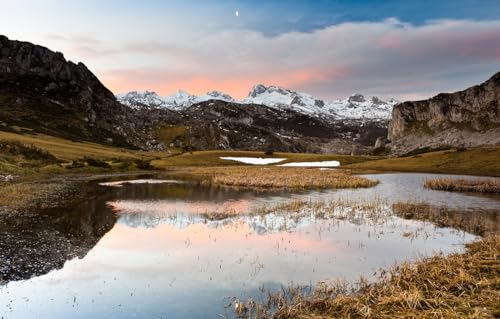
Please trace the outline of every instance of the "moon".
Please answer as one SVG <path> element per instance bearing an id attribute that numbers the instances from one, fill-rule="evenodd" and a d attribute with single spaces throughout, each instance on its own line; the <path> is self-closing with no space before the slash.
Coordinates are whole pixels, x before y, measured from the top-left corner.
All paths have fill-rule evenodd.
<path id="1" fill-rule="evenodd" d="M 237 9 L 235 12 L 235 16 L 238 17 L 239 17 L 239 12 Z"/>

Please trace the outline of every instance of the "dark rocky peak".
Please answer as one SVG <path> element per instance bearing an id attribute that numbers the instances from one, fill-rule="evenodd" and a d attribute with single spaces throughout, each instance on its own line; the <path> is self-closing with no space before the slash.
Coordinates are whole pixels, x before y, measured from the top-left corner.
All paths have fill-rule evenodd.
<path id="1" fill-rule="evenodd" d="M 388 103 L 382 100 L 376 96 L 373 96 L 371 99 L 372 104 L 375 105 L 380 105 Z"/>
<path id="2" fill-rule="evenodd" d="M 267 88 L 267 87 L 262 84 L 256 84 L 249 93 L 248 97 L 254 97 L 254 98 L 263 93 L 266 92 Z"/>
<path id="3" fill-rule="evenodd" d="M 74 139 L 149 149 L 156 144 L 148 131 L 151 126 L 151 119 L 119 103 L 114 96 L 82 62 L 77 64 L 66 60 L 61 53 L 52 51 L 44 47 L 27 42 L 11 40 L 4 36 L 0 36 L 0 119 L 4 124 L 25 127 L 44 133 Z"/>
<path id="4" fill-rule="evenodd" d="M 349 103 L 350 102 L 365 102 L 366 100 L 363 94 L 356 93 L 352 95 L 348 98 Z"/>

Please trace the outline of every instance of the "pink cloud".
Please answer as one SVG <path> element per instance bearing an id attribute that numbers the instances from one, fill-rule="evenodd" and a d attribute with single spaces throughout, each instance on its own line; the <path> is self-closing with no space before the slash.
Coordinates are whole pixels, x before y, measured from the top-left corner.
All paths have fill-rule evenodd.
<path id="1" fill-rule="evenodd" d="M 423 98 L 427 95 L 466 87 L 484 80 L 499 69 L 500 49 L 500 21 L 443 20 L 417 26 L 402 23 L 393 19 L 379 22 L 348 23 L 332 26 L 309 33 L 292 32 L 273 37 L 268 37 L 257 32 L 238 30 L 209 34 L 196 41 L 187 41 L 180 39 L 168 39 L 145 42 L 123 43 L 118 46 L 92 44 L 88 41 L 69 47 L 87 60 L 104 83 L 115 92 L 135 90 L 153 90 L 164 96 L 182 88 L 198 95 L 210 90 L 222 90 L 238 98 L 244 98 L 252 86 L 257 83 L 278 85 L 313 94 L 324 99 L 343 97 L 355 92 L 402 98 L 413 96 Z"/>

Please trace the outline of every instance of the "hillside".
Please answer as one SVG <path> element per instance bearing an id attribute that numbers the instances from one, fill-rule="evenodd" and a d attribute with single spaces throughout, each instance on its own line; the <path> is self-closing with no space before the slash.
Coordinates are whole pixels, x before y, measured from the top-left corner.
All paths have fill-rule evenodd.
<path id="1" fill-rule="evenodd" d="M 152 119 L 119 103 L 114 96 L 83 63 L 76 64 L 65 59 L 62 53 L 54 52 L 44 47 L 25 42 L 11 40 L 0 35 L 0 125 L 5 131 L 15 126 L 27 128 L 39 132 L 72 139 L 90 141 L 120 146 L 148 149 L 162 148 L 155 141 L 150 128 L 153 124 Z"/>

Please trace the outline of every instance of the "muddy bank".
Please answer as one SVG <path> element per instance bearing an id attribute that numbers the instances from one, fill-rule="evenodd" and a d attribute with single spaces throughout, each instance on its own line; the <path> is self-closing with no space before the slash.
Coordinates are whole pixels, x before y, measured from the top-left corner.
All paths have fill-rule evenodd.
<path id="1" fill-rule="evenodd" d="M 40 180 L 24 181 L 1 186 L 3 201 L 0 206 L 0 282 L 25 279 L 44 274 L 54 269 L 62 268 L 66 261 L 75 258 L 83 258 L 112 227 L 116 221 L 116 215 L 109 209 L 95 209 L 99 207 L 105 207 L 105 203 L 114 196 L 112 189 L 96 185 L 101 180 L 108 180 L 118 178 L 136 177 L 136 174 L 110 174 L 106 175 L 95 175 L 64 177 L 56 177 L 46 180 Z"/>

